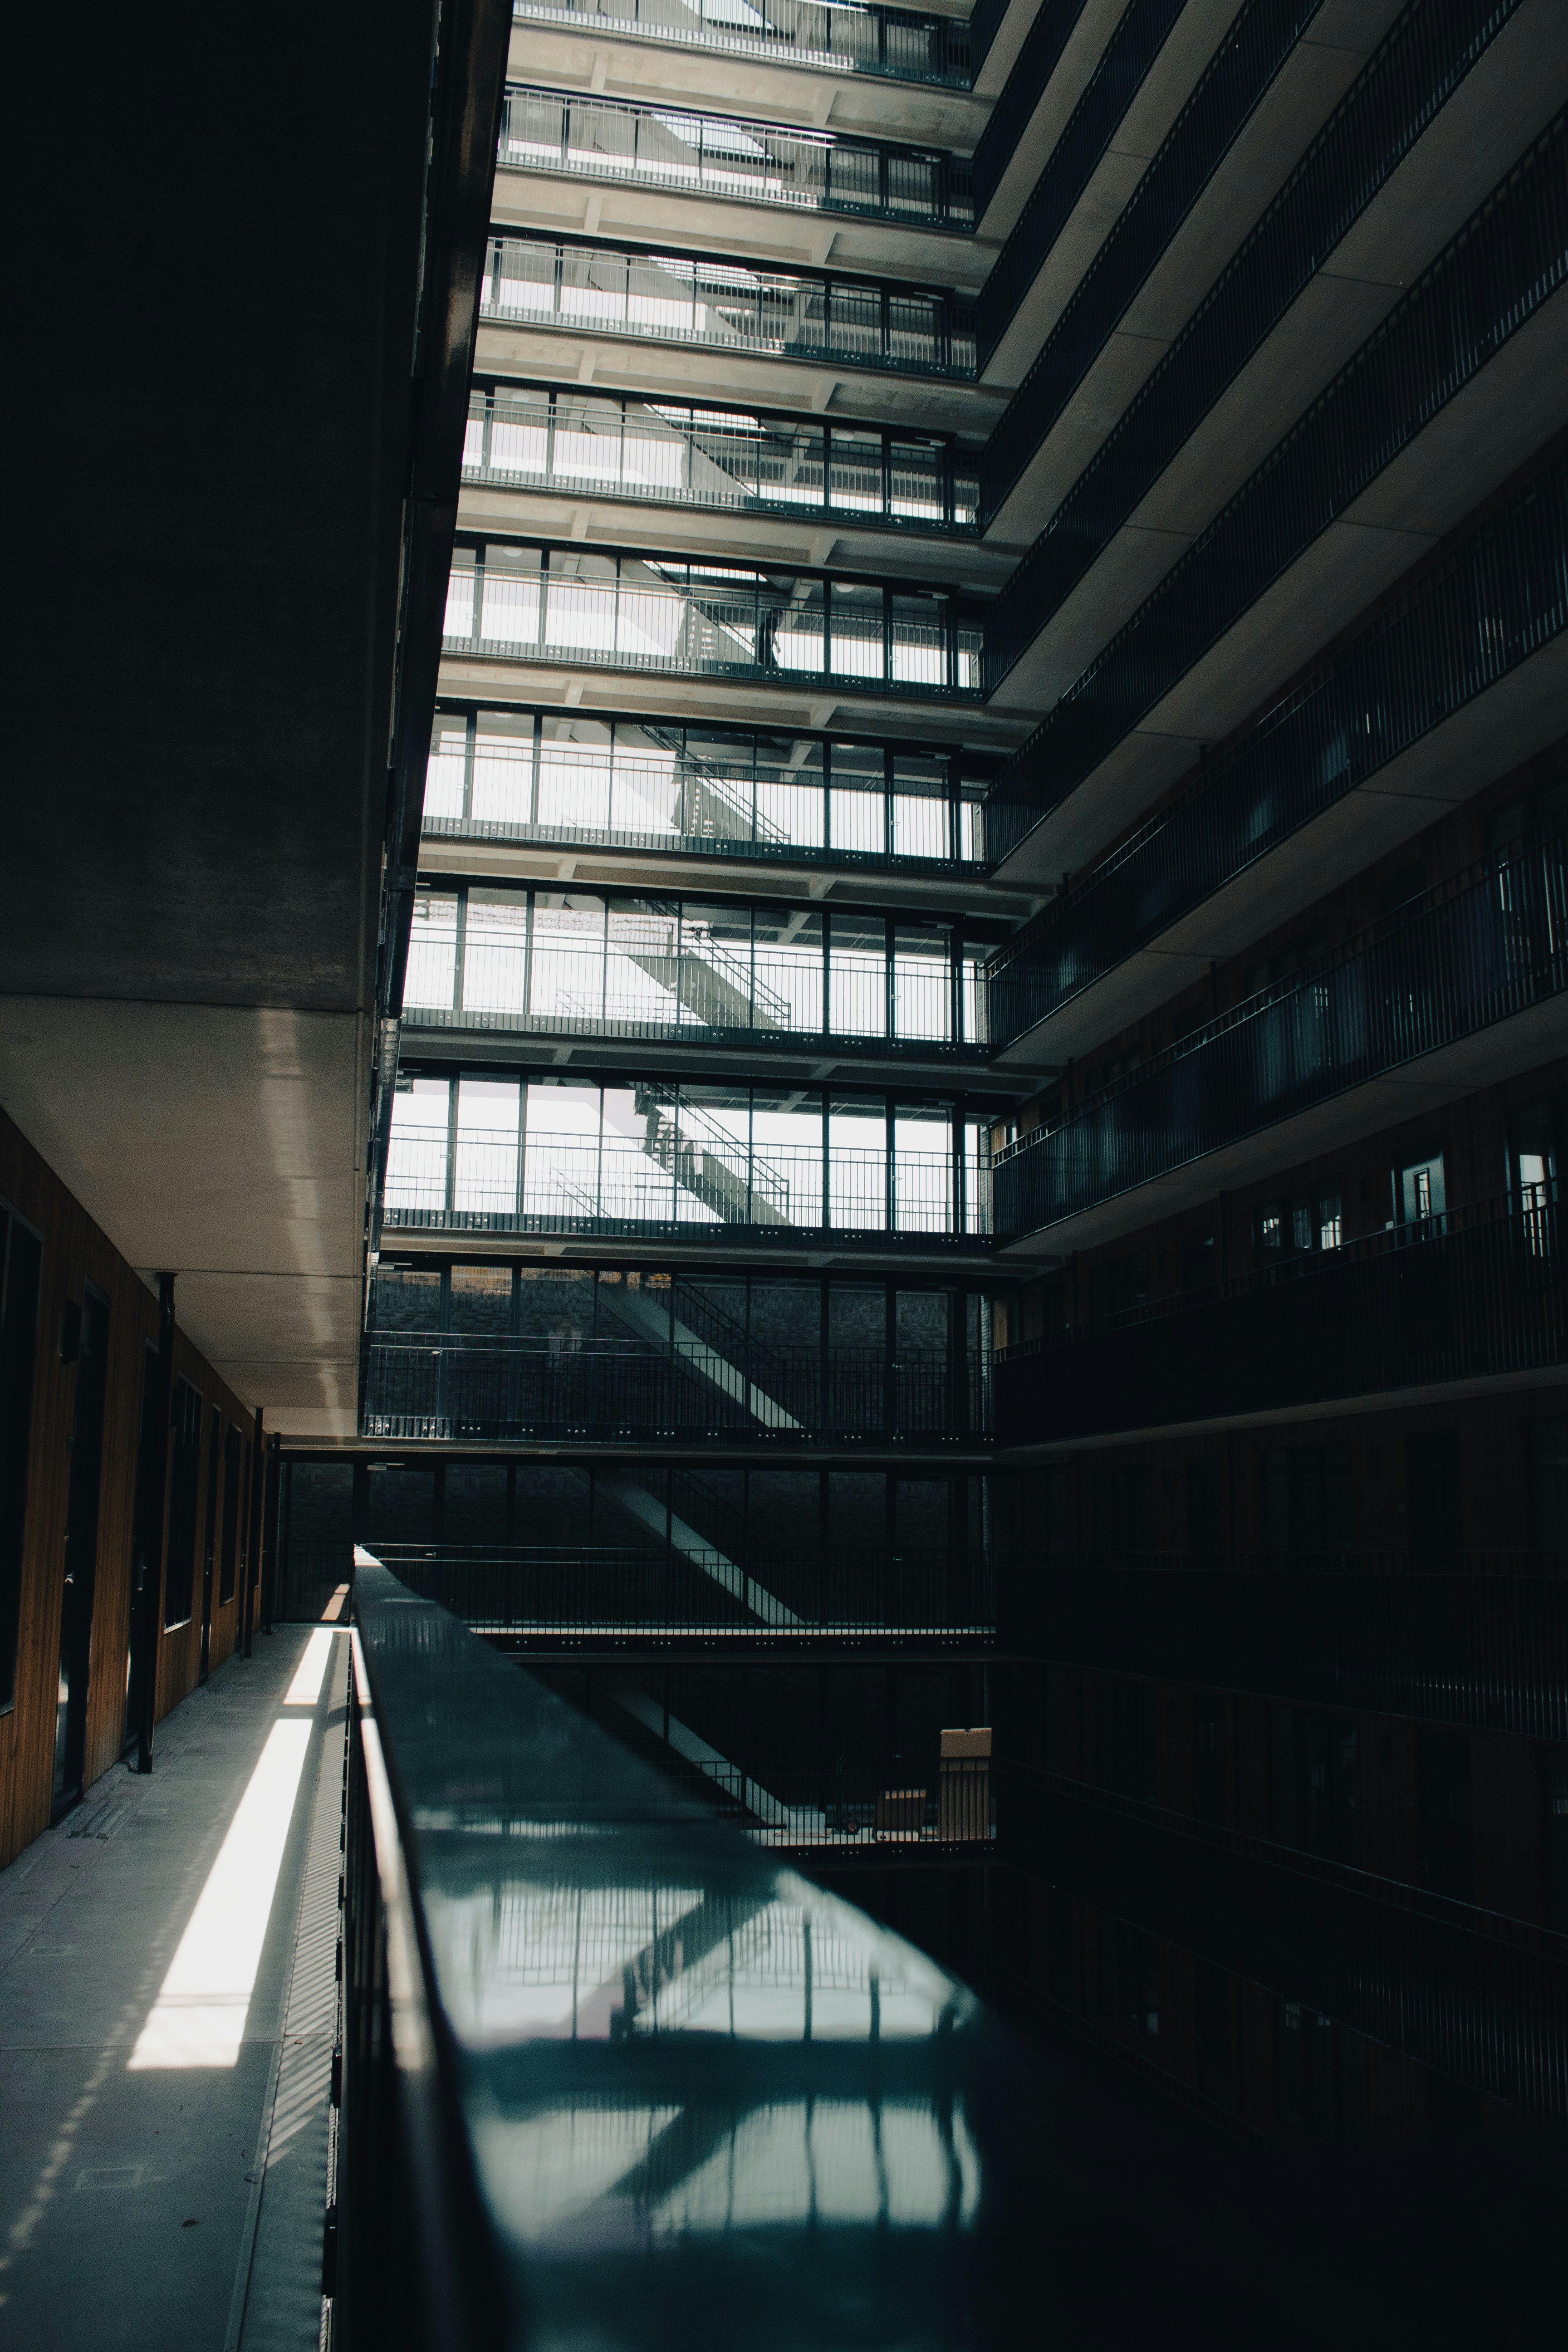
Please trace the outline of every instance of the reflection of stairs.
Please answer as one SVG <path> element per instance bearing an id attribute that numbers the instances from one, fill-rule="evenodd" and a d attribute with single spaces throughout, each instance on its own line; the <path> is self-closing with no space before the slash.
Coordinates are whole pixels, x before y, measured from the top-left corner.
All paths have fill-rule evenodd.
<path id="1" fill-rule="evenodd" d="M 639 1087 L 635 1091 L 635 1109 L 645 1121 L 643 1149 L 685 1189 L 727 1223 L 790 1223 L 788 1181 L 687 1100 L 680 1104 L 679 1130 L 674 1112 L 654 1088 Z M 737 1158 L 743 1163 L 740 1170 L 731 1163 Z M 750 1181 L 743 1170 L 750 1160 Z"/>

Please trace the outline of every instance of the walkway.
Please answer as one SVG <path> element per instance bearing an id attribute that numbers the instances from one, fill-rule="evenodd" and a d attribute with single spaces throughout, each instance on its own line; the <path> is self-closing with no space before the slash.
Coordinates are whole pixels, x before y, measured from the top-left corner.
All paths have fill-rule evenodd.
<path id="1" fill-rule="evenodd" d="M 160 1726 L 151 1777 L 118 1767 L 93 1786 L 82 1805 L 0 1874 L 0 2343 L 46 2352 L 315 2352 L 321 2331 L 320 2259 L 327 2181 L 346 1659 L 342 1633 L 296 1625 L 257 1638 L 253 1661 L 231 1660 Z"/>

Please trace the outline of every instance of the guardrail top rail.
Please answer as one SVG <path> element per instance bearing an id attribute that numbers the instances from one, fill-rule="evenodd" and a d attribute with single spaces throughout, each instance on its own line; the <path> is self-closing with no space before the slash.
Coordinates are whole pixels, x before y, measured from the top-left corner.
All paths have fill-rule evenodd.
<path id="1" fill-rule="evenodd" d="M 344 1954 L 346 2011 L 336 2330 L 343 2345 L 463 2347 L 590 2341 L 604 2348 L 702 2339 L 702 2318 L 727 2313 L 726 2340 L 813 2351 L 847 2336 L 866 2347 L 1005 2342 L 1008 2298 L 1022 2285 L 1047 2190 L 1017 2168 L 1037 2163 L 1044 2098 L 1026 2057 L 966 1990 L 910 1947 L 768 1858 L 362 1552 L 356 1572 Z M 1089 2258 L 1069 2292 L 1106 2299 Z"/>

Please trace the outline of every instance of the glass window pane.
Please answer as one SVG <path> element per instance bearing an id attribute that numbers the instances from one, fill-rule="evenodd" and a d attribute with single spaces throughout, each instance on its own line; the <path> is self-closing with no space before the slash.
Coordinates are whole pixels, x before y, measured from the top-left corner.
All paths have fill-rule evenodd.
<path id="1" fill-rule="evenodd" d="M 900 1106 L 896 1108 L 894 1123 L 896 1223 L 899 1231 L 940 1234 L 952 1231 L 952 1179 L 951 1112 L 943 1106 Z"/>
<path id="2" fill-rule="evenodd" d="M 881 1101 L 861 1097 L 831 1099 L 828 1113 L 830 1202 L 828 1222 L 836 1228 L 865 1232 L 884 1230 L 887 1223 L 886 1163 L 886 1116 Z"/>
<path id="3" fill-rule="evenodd" d="M 576 1222 L 598 1215 L 600 1098 L 598 1086 L 593 1081 L 543 1077 L 528 1081 L 523 1205 L 526 1215 L 550 1224 Z"/>
<path id="4" fill-rule="evenodd" d="M 949 1041 L 952 1028 L 949 930 L 944 925 L 897 926 L 894 932 L 894 1031 L 901 1038 Z"/>
<path id="5" fill-rule="evenodd" d="M 883 601 L 881 589 L 836 582 L 832 589 L 832 669 L 835 675 L 880 678 L 883 673 Z"/>
<path id="6" fill-rule="evenodd" d="M 435 1333 L 440 1330 L 442 1276 L 439 1268 L 391 1266 L 382 1264 L 375 1275 L 373 1327 L 376 1333 L 404 1331 Z"/>
<path id="7" fill-rule="evenodd" d="M 520 1087 L 518 1081 L 465 1077 L 458 1081 L 457 1138 L 454 1172 L 454 1210 L 479 1220 L 515 1215 L 518 1202 Z"/>
<path id="8" fill-rule="evenodd" d="M 464 810 L 467 746 L 467 722 L 461 716 L 437 713 L 433 730 L 431 751 L 426 772 L 424 812 L 426 820 L 461 819 Z"/>
<path id="9" fill-rule="evenodd" d="M 753 1184 L 757 1223 L 777 1226 L 820 1227 L 823 1223 L 822 1198 L 823 1100 L 815 1092 L 755 1087 L 752 1091 Z"/>
<path id="10" fill-rule="evenodd" d="M 611 811 L 611 730 L 602 723 L 547 716 L 543 719 L 540 760 L 538 823 L 552 831 L 600 830 L 614 821 Z"/>
<path id="11" fill-rule="evenodd" d="M 534 895 L 529 1003 L 533 1019 L 569 1024 L 574 1019 L 599 1021 L 604 1013 L 605 913 L 604 901 L 593 894 L 538 891 Z"/>
<path id="12" fill-rule="evenodd" d="M 797 908 L 758 908 L 754 914 L 755 938 L 754 1024 L 757 1027 L 819 1034 L 823 1026 L 823 924 L 821 916 Z"/>
<path id="13" fill-rule="evenodd" d="M 416 892 L 412 919 L 408 963 L 405 989 L 405 1003 L 410 1010 L 451 1009 L 455 1003 L 458 902 L 456 895 L 421 890 Z"/>
<path id="14" fill-rule="evenodd" d="M 533 722 L 531 715 L 487 712 L 478 718 L 475 741 L 472 813 L 475 821 L 522 825 L 531 820 Z"/>
<path id="15" fill-rule="evenodd" d="M 837 1036 L 886 1037 L 888 1017 L 888 977 L 886 924 L 884 919 L 836 912 L 831 917 L 830 943 L 831 1031 Z"/>
<path id="16" fill-rule="evenodd" d="M 440 1213 L 446 1209 L 447 1139 L 450 1080 L 416 1078 L 412 1082 L 399 1081 L 393 1105 L 384 1202 L 389 1213 Z"/>
<path id="17" fill-rule="evenodd" d="M 510 1266 L 454 1265 L 450 1275 L 449 1329 L 454 1333 L 474 1333 L 499 1337 L 510 1334 L 511 1322 L 512 1272 Z"/>
<path id="18" fill-rule="evenodd" d="M 473 888 L 468 894 L 464 944 L 463 1005 L 466 1012 L 515 1017 L 522 1015 L 526 1000 L 527 903 L 525 894 L 495 892 Z"/>

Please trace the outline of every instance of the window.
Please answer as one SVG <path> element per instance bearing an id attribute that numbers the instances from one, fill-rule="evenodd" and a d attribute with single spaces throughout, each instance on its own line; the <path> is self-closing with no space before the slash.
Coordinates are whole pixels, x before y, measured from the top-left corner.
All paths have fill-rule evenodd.
<path id="1" fill-rule="evenodd" d="M 1215 1233 L 1212 1225 L 1190 1229 L 1183 1234 L 1181 1244 L 1182 1287 L 1184 1294 L 1206 1288 L 1217 1280 L 1219 1271 Z"/>
<path id="2" fill-rule="evenodd" d="M 1558 1140 L 1563 1108 L 1563 1097 L 1556 1095 L 1518 1107 L 1508 1115 L 1505 1186 L 1524 1194 L 1529 1206 L 1544 1207 L 1555 1200 L 1559 1154 Z"/>
<path id="3" fill-rule="evenodd" d="M 1526 1465 L 1526 1493 L 1529 1540 L 1531 1549 L 1561 1560 L 1568 1552 L 1568 1421 L 1554 1418 L 1527 1421 L 1524 1425 Z"/>
<path id="4" fill-rule="evenodd" d="M 1224 1460 L 1219 1454 L 1189 1458 L 1185 1471 L 1185 1524 L 1186 1551 L 1212 1556 L 1226 1549 L 1224 1492 Z"/>
<path id="5" fill-rule="evenodd" d="M 1417 1733 L 1417 1773 L 1419 1864 L 1422 1883 L 1435 1891 L 1467 1903 L 1475 1897 L 1471 1741 L 1468 1733 L 1424 1725 Z"/>
<path id="6" fill-rule="evenodd" d="M 1349 1551 L 1352 1545 L 1353 1496 L 1351 1451 L 1348 1443 L 1268 1450 L 1261 1458 L 1263 1550 L 1277 1554 L 1332 1554 Z"/>
<path id="7" fill-rule="evenodd" d="M 1192 1812 L 1197 1820 L 1224 1824 L 1227 1812 L 1226 1698 L 1222 1692 L 1194 1691 L 1191 1702 L 1193 1777 L 1192 1781 Z"/>
<path id="8" fill-rule="evenodd" d="M 1428 1557 L 1463 1552 L 1463 1437 L 1458 1425 L 1438 1430 L 1407 1433 L 1405 1441 L 1406 1548 L 1411 1554 Z"/>
<path id="9" fill-rule="evenodd" d="M 41 1237 L 12 1213 L 0 1206 L 0 1709 L 8 1708 L 14 1701 L 32 1419 L 41 1262 Z"/>
<path id="10" fill-rule="evenodd" d="M 1340 1186 L 1327 1186 L 1268 1202 L 1258 1212 L 1255 1226 L 1255 1246 L 1258 1265 L 1266 1267 L 1340 1248 L 1343 1240 L 1342 1199 Z"/>
<path id="11" fill-rule="evenodd" d="M 1114 1465 L 1095 1466 L 1090 1473 L 1092 1549 L 1096 1553 L 1107 1555 L 1151 1553 L 1155 1549 L 1154 1508 L 1152 1470 L 1149 1465 Z"/>
<path id="12" fill-rule="evenodd" d="M 1442 1150 L 1434 1148 L 1396 1165 L 1393 1172 L 1393 1201 L 1394 1223 L 1404 1226 L 1420 1226 L 1446 1213 L 1446 1192 Z"/>
<path id="13" fill-rule="evenodd" d="M 1358 1724 L 1354 1717 L 1317 1709 L 1275 1706 L 1269 1709 L 1269 1835 L 1279 1843 L 1344 1864 L 1358 1864 L 1362 1856 Z"/>
<path id="14" fill-rule="evenodd" d="M 1103 1260 L 1089 1267 L 1088 1292 L 1089 1319 L 1094 1320 L 1129 1311 L 1146 1303 L 1149 1296 L 1149 1254 L 1145 1248 L 1112 1260 Z"/>
<path id="15" fill-rule="evenodd" d="M 1128 1678 L 1101 1676 L 1095 1685 L 1095 1778 L 1097 1785 L 1131 1799 L 1152 1803 L 1157 1796 L 1156 1692 L 1153 1683 Z"/>
<path id="16" fill-rule="evenodd" d="M 1152 1935 L 1102 1913 L 1100 1924 L 1100 1960 L 1099 1976 L 1101 2007 L 1107 2020 L 1131 2034 L 1154 2038 L 1159 2034 L 1160 1987 L 1159 1944 Z"/>

